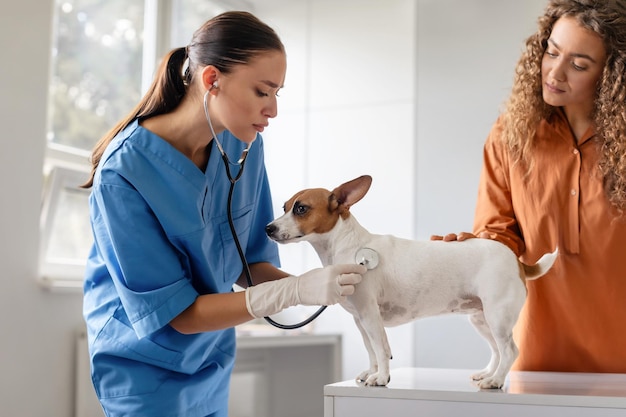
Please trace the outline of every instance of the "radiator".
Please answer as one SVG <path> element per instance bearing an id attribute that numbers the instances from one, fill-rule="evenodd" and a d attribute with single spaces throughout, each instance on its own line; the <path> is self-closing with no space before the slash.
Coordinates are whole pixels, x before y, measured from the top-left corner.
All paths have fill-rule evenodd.
<path id="1" fill-rule="evenodd" d="M 75 381 L 75 406 L 74 417 L 103 417 L 104 413 L 97 398 L 91 379 L 89 357 L 87 339 L 85 330 L 79 330 L 77 334 L 75 342 L 75 368 L 76 372 Z"/>

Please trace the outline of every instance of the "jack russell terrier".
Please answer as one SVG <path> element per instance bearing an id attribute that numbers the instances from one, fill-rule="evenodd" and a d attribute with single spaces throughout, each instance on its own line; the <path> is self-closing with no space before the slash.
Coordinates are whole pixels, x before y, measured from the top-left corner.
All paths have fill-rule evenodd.
<path id="1" fill-rule="evenodd" d="M 370 368 L 356 377 L 357 381 L 368 386 L 386 386 L 390 380 L 389 361 L 392 355 L 384 327 L 397 326 L 423 317 L 454 313 L 467 314 L 480 335 L 486 339 L 493 353 L 487 367 L 471 377 L 481 389 L 500 389 L 519 352 L 511 334 L 526 299 L 525 281 L 539 278 L 552 267 L 558 251 L 543 256 L 535 266 L 523 265 L 507 246 L 495 240 L 479 238 L 458 242 L 426 241 L 413 241 L 392 236 L 371 234 L 350 214 L 349 209 L 367 193 L 372 181 L 371 176 L 362 176 L 337 187 L 332 191 L 319 188 L 300 191 L 284 204 L 285 214 L 268 224 L 265 231 L 269 237 L 279 243 L 308 241 L 316 251 L 323 265 L 358 262 L 369 269 L 355 289 L 355 293 L 341 302 L 341 306 L 353 316 L 369 355 Z"/>

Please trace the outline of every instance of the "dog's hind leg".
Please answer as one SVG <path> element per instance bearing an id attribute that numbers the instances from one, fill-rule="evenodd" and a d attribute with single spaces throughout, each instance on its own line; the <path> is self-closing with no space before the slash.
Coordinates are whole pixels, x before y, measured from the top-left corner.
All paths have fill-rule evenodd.
<path id="1" fill-rule="evenodd" d="M 501 388 L 510 369 L 518 355 L 518 349 L 513 338 L 513 328 L 517 320 L 524 301 L 523 297 L 517 300 L 513 297 L 508 297 L 505 305 L 500 305 L 486 304 L 484 314 L 487 324 L 491 330 L 492 335 L 496 342 L 500 356 L 500 360 L 493 374 L 484 378 L 478 382 L 478 386 L 482 389 L 488 389 Z"/>
<path id="2" fill-rule="evenodd" d="M 497 389 L 502 387 L 509 371 L 518 354 L 518 350 L 513 339 L 512 331 L 501 328 L 499 329 L 494 329 L 494 333 L 500 352 L 501 359 L 493 375 L 485 377 L 477 383 L 481 389 Z"/>
<path id="3" fill-rule="evenodd" d="M 482 370 L 472 375 L 471 378 L 475 381 L 479 381 L 494 374 L 500 361 L 500 354 L 498 346 L 487 323 L 482 310 L 481 310 L 469 316 L 469 319 L 471 323 L 480 335 L 485 339 L 489 346 L 491 351 L 491 356 L 488 365 Z"/>

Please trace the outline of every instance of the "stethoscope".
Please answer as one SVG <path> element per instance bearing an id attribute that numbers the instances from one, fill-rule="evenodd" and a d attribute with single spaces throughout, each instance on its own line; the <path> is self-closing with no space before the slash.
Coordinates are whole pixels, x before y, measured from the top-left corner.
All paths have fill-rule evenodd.
<path id="1" fill-rule="evenodd" d="M 210 91 L 208 89 L 204 95 L 204 111 L 212 135 L 224 163 L 226 174 L 230 182 L 230 186 L 227 201 L 227 213 L 230 230 L 238 252 L 241 261 L 248 285 L 252 286 L 254 285 L 248 263 L 238 238 L 232 215 L 232 198 L 236 182 L 240 179 L 243 173 L 245 163 L 251 144 L 251 143 L 244 149 L 240 158 L 236 163 L 231 162 L 220 143 L 212 125 L 208 110 L 208 95 Z M 321 306 L 313 315 L 299 323 L 288 325 L 282 324 L 275 321 L 269 317 L 263 317 L 268 323 L 280 329 L 288 330 L 297 329 L 305 326 L 314 320 L 325 310 L 327 306 Z M 232 175 L 231 166 L 238 166 L 239 170 L 235 176 Z"/>

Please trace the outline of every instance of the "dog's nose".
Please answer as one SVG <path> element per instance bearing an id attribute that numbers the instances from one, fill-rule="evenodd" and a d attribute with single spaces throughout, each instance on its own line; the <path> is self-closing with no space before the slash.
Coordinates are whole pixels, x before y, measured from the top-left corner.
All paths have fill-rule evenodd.
<path id="1" fill-rule="evenodd" d="M 272 236 L 276 230 L 277 228 L 276 226 L 270 223 L 265 228 L 266 233 L 268 236 Z"/>

